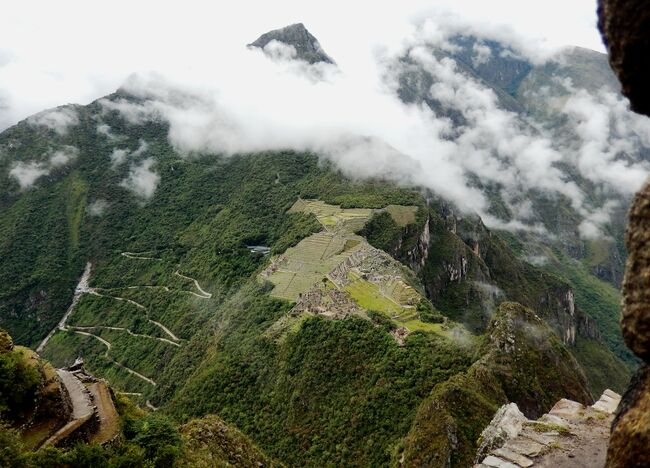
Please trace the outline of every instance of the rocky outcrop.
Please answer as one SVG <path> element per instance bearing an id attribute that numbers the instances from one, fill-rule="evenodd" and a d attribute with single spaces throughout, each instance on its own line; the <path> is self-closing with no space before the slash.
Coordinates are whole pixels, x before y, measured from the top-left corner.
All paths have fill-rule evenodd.
<path id="1" fill-rule="evenodd" d="M 587 405 L 593 402 L 583 373 L 578 364 L 550 327 L 532 311 L 516 303 L 503 302 L 499 307 L 487 331 L 488 340 L 479 352 L 482 357 L 470 367 L 466 373 L 457 375 L 435 387 L 427 400 L 419 407 L 412 427 L 404 442 L 401 466 L 426 466 L 443 467 L 472 465 L 479 444 L 485 452 L 498 443 L 494 440 L 499 436 L 480 439 L 481 433 L 501 406 L 510 402 L 516 403 L 519 411 L 529 418 L 537 418 L 549 410 L 560 398 L 567 397 Z M 500 419 L 508 421 L 512 429 L 504 430 L 505 435 L 517 428 L 517 416 L 512 409 L 501 411 Z"/>
<path id="2" fill-rule="evenodd" d="M 262 468 L 267 467 L 279 467 L 283 465 L 268 457 L 243 434 L 238 430 L 228 425 L 214 415 L 209 415 L 203 418 L 194 420 L 182 426 L 181 431 L 185 449 L 183 454 L 177 462 L 176 466 L 183 467 L 229 467 L 233 466 Z"/>
<path id="3" fill-rule="evenodd" d="M 633 467 L 650 466 L 650 373 L 648 366 L 650 362 L 650 291 L 647 284 L 650 273 L 650 184 L 646 184 L 636 195 L 629 213 L 629 222 L 626 234 L 626 244 L 628 256 L 623 284 L 623 307 L 621 324 L 624 339 L 629 348 L 645 362 L 631 381 L 612 426 L 611 438 L 606 463 L 612 467 Z M 599 23 L 609 54 L 610 63 L 622 84 L 623 92 L 630 100 L 632 110 L 650 116 L 650 63 L 647 58 L 650 53 L 650 8 L 645 0 L 600 0 L 598 9 Z"/>
<path id="4" fill-rule="evenodd" d="M 481 443 L 477 455 L 475 468 L 521 468 L 551 466 L 558 468 L 600 468 L 604 466 L 608 442 L 608 429 L 621 397 L 611 390 L 606 390 L 595 404 L 588 407 L 572 400 L 562 399 L 555 404 L 551 410 L 536 421 L 528 420 L 518 409 L 517 405 L 513 403 L 501 407 L 491 422 L 481 434 Z"/>
<path id="5" fill-rule="evenodd" d="M 298 23 L 265 33 L 247 47 L 256 47 L 261 49 L 268 53 L 267 46 L 274 41 L 287 45 L 295 50 L 295 58 L 306 62 L 312 64 L 320 62 L 334 64 L 332 58 L 327 55 L 316 38 L 308 31 L 302 23 Z"/>
<path id="6" fill-rule="evenodd" d="M 624 298 L 621 324 L 625 342 L 632 351 L 646 362 L 650 361 L 650 291 L 648 287 L 648 277 L 650 273 L 650 184 L 646 184 L 636 196 L 629 213 L 629 223 L 626 238 L 626 242 L 629 254 L 623 286 Z"/>
<path id="7" fill-rule="evenodd" d="M 431 219 L 428 216 L 423 226 L 421 232 L 417 237 L 415 244 L 411 248 L 406 251 L 405 258 L 405 263 L 410 266 L 411 269 L 417 273 L 423 268 L 428 258 L 431 238 L 430 228 L 429 224 Z M 400 239 L 395 251 L 399 251 L 402 245 L 403 238 Z"/>
<path id="8" fill-rule="evenodd" d="M 610 444 L 608 452 L 608 466 L 617 468 L 650 466 L 650 366 L 644 364 L 634 376 L 622 400 L 617 414 L 612 425 Z"/>
<path id="9" fill-rule="evenodd" d="M 599 20 L 598 24 L 604 38 L 609 54 L 610 64 L 621 81 L 623 93 L 630 99 L 632 109 L 643 114 L 650 115 L 650 90 L 647 85 L 650 81 L 650 63 L 647 58 L 650 50 L 650 10 L 646 0 L 600 0 L 598 8 Z"/>

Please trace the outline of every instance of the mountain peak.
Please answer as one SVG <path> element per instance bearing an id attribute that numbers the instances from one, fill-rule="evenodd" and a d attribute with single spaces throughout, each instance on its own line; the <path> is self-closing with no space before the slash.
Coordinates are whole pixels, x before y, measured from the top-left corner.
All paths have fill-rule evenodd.
<path id="1" fill-rule="evenodd" d="M 248 47 L 257 47 L 263 50 L 272 41 L 276 41 L 293 47 L 296 51 L 296 59 L 305 61 L 311 64 L 321 62 L 333 64 L 336 63 L 325 52 L 322 48 L 319 42 L 307 29 L 303 23 L 297 23 L 262 34 L 258 39 L 248 45 Z"/>

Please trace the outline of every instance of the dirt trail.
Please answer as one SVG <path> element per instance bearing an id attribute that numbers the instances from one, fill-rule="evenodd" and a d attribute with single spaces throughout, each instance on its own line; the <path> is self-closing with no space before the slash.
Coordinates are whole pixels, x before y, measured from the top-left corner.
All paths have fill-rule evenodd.
<path id="1" fill-rule="evenodd" d="M 176 270 L 175 273 L 178 276 L 188 280 L 192 281 L 197 289 L 202 295 L 194 294 L 200 297 L 205 298 L 207 299 L 212 297 L 212 294 L 207 292 L 208 291 L 203 290 L 197 280 L 188 276 L 184 275 L 179 272 L 179 270 Z"/>
<path id="2" fill-rule="evenodd" d="M 122 256 L 130 259 L 145 260 L 160 260 L 160 258 L 150 257 L 145 256 L 144 257 L 142 253 L 128 252 L 122 252 L 121 254 Z"/>
<path id="3" fill-rule="evenodd" d="M 83 293 L 89 292 L 90 289 L 88 283 L 90 276 L 92 265 L 89 261 L 85 267 L 84 271 L 75 290 L 72 302 L 64 315 L 56 327 L 52 329 L 36 349 L 36 353 L 41 353 L 51 338 L 56 332 L 58 330 L 66 330 L 66 323 Z"/>
<path id="4" fill-rule="evenodd" d="M 130 329 L 122 327 L 104 326 L 70 326 L 69 329 L 76 330 L 82 330 L 105 329 L 119 331 L 126 331 L 129 335 L 137 337 L 141 337 L 160 341 L 175 346 L 180 347 L 180 344 L 165 338 L 156 337 L 148 335 L 136 333 L 132 332 Z"/>
<path id="5" fill-rule="evenodd" d="M 157 411 L 159 409 L 153 405 L 150 401 L 151 400 L 146 400 L 146 401 L 145 405 L 150 409 L 153 411 Z"/>
<path id="6" fill-rule="evenodd" d="M 121 364 L 116 361 L 112 360 L 111 362 L 112 362 L 119 367 L 141 379 L 154 386 L 157 386 L 156 382 L 149 378 L 125 366 Z"/>
<path id="7" fill-rule="evenodd" d="M 72 331 L 78 334 L 89 336 L 93 337 L 101 342 L 107 347 L 107 352 L 106 350 L 105 356 L 108 356 L 108 352 L 110 351 L 112 346 L 111 343 L 100 337 L 96 335 L 86 332 L 74 329 L 72 329 Z M 68 331 L 68 328 L 63 329 Z"/>
<path id="8" fill-rule="evenodd" d="M 94 334 L 74 329 L 70 330 L 74 332 L 83 335 L 92 337 L 98 340 L 104 344 L 107 349 L 104 355 L 104 357 L 112 363 L 130 373 L 136 376 L 150 384 L 156 387 L 156 384 L 153 380 L 146 377 L 141 374 L 114 360 L 109 357 L 108 354 L 112 347 L 112 344 L 104 339 Z"/>
<path id="9" fill-rule="evenodd" d="M 211 298 L 211 293 L 209 297 L 205 295 L 194 293 L 196 292 L 179 289 L 171 289 L 167 286 L 149 285 L 144 285 L 140 286 L 128 286 L 127 289 L 161 289 L 166 292 L 173 292 L 185 294 L 189 294 L 199 298 L 206 299 Z M 119 288 L 113 288 L 116 289 L 121 289 Z"/>
<path id="10" fill-rule="evenodd" d="M 166 333 L 174 340 L 176 341 L 180 341 L 181 339 L 179 338 L 170 330 L 162 324 L 161 323 L 148 318 L 148 321 L 156 325 L 160 328 Z M 176 343 L 171 343 L 177 345 L 175 346 L 180 346 L 180 345 Z"/>
<path id="11" fill-rule="evenodd" d="M 125 298 L 117 296 L 108 295 L 100 293 L 101 288 L 92 288 L 87 291 L 91 294 L 98 296 L 126 302 L 140 309 L 145 311 L 146 319 L 151 323 L 157 326 L 173 340 L 176 341 L 182 341 L 174 333 L 162 324 L 149 318 L 147 311 L 147 308 L 143 305 L 130 299 Z"/>

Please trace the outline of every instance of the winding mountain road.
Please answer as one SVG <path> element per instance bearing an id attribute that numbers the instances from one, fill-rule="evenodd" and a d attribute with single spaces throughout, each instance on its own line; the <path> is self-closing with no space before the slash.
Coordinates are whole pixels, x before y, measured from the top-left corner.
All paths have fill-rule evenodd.
<path id="1" fill-rule="evenodd" d="M 179 270 L 177 270 L 173 273 L 178 276 L 188 280 L 192 281 L 197 289 L 202 295 L 194 294 L 196 295 L 203 298 L 208 299 L 212 297 L 212 294 L 202 289 L 200 285 L 197 280 L 188 276 L 184 275 L 179 272 Z"/>
<path id="2" fill-rule="evenodd" d="M 101 288 L 92 288 L 87 291 L 91 294 L 98 296 L 126 302 L 140 309 L 145 311 L 146 319 L 151 323 L 157 326 L 173 340 L 176 341 L 182 341 L 174 333 L 165 326 L 159 322 L 153 320 L 149 317 L 147 312 L 147 308 L 143 305 L 130 299 L 125 298 L 117 296 L 102 294 L 98 291 L 104 290 Z"/>
<path id="3" fill-rule="evenodd" d="M 104 326 L 70 326 L 69 329 L 73 330 L 82 330 L 105 329 L 119 331 L 125 331 L 130 335 L 135 337 L 139 337 L 151 339 L 159 341 L 175 346 L 180 347 L 180 344 L 165 338 L 156 337 L 144 334 L 141 334 L 133 332 L 130 329 L 122 327 Z"/>

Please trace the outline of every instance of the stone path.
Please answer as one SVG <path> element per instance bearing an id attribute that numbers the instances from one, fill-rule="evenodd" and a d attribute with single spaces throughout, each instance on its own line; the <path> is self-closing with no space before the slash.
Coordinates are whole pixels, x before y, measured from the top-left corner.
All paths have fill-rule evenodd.
<path id="1" fill-rule="evenodd" d="M 102 381 L 99 381 L 89 385 L 88 389 L 92 396 L 96 408 L 96 412 L 99 422 L 99 428 L 95 434 L 91 438 L 91 443 L 103 444 L 113 439 L 119 432 L 119 416 L 115 408 L 110 392 L 106 383 Z"/>
<path id="2" fill-rule="evenodd" d="M 72 373 L 63 369 L 58 369 L 57 374 L 72 403 L 72 412 L 70 421 L 57 431 L 43 443 L 43 446 L 55 446 L 60 442 L 73 433 L 94 415 L 94 411 L 89 392 L 77 377 Z"/>
<path id="3" fill-rule="evenodd" d="M 567 468 L 603 468 L 605 464 L 611 423 L 621 396 L 610 390 L 605 390 L 600 399 L 592 406 L 585 406 L 574 401 L 562 399 L 546 414 L 536 421 L 530 421 L 521 414 L 515 404 L 512 403 L 501 408 L 491 423 L 481 436 L 482 446 L 490 446 L 492 441 L 496 442 L 475 468 L 519 468 L 538 467 Z"/>

